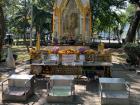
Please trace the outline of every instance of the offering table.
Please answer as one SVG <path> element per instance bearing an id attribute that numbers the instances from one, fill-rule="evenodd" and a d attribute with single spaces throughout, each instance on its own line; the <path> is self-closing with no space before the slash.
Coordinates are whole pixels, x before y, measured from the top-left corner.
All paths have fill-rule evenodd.
<path id="1" fill-rule="evenodd" d="M 89 74 L 93 73 L 97 75 L 99 75 L 99 77 L 111 77 L 111 69 L 112 63 L 108 62 L 85 62 L 81 63 L 73 62 L 70 64 L 71 63 L 66 64 L 68 63 L 62 64 L 51 64 L 37 63 L 31 64 L 31 69 L 30 73 L 33 74 L 42 74 L 57 75 L 85 75 L 89 73 Z"/>

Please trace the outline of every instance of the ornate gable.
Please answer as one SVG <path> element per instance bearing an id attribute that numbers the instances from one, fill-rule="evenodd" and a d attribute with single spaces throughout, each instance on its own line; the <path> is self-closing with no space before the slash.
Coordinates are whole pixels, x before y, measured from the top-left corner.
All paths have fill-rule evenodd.
<path id="1" fill-rule="evenodd" d="M 77 6 L 82 14 L 84 15 L 84 9 L 86 8 L 87 10 L 87 7 L 90 8 L 90 4 L 89 0 L 75 0 Z M 63 12 L 70 0 L 56 0 L 55 2 L 54 9 L 57 8 L 59 8 L 61 13 L 63 13 Z"/>

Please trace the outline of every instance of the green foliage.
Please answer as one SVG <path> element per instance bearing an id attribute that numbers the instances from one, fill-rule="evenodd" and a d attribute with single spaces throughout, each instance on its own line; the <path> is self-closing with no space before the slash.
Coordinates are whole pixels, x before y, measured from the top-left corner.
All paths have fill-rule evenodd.
<path id="1" fill-rule="evenodd" d="M 131 22 L 131 21 L 135 14 L 136 8 L 137 7 L 133 4 L 129 4 L 126 10 L 126 15 L 125 13 L 127 21 L 130 22 Z"/>
<path id="2" fill-rule="evenodd" d="M 8 3 L 8 0 L 0 0 L 0 6 L 3 6 Z"/>
<path id="3" fill-rule="evenodd" d="M 118 26 L 118 24 L 122 24 L 124 20 L 122 17 L 122 14 L 121 9 L 124 9 L 126 7 L 125 2 L 125 0 L 90 0 L 92 1 L 91 4 L 92 9 L 93 21 L 93 27 L 94 25 L 93 29 L 94 31 L 98 31 L 99 32 L 108 30 L 108 29 L 110 26 L 113 30 L 113 26 L 114 27 Z"/>
<path id="4" fill-rule="evenodd" d="M 140 0 L 130 0 L 130 3 L 135 4 L 139 4 Z"/>
<path id="5" fill-rule="evenodd" d="M 53 4 L 54 0 L 32 0 L 32 3 L 30 0 L 26 0 L 25 2 L 25 0 L 21 1 L 17 0 L 11 0 L 13 1 L 9 1 L 9 7 L 7 7 L 6 12 L 8 19 L 7 26 L 9 30 L 10 28 L 10 31 L 19 33 L 23 31 L 24 27 L 29 28 L 31 24 L 31 22 L 33 22 L 33 26 L 40 29 L 37 29 L 41 31 L 45 29 L 46 29 L 50 31 L 51 30 L 51 26 L 49 25 L 51 25 L 52 13 L 51 15 L 53 8 Z M 31 6 L 33 6 L 33 20 L 31 20 L 31 13 L 32 9 L 31 11 Z M 25 16 L 27 16 L 27 17 L 25 20 Z M 26 1 L 26 6 L 25 4 Z"/>
<path id="6" fill-rule="evenodd" d="M 33 5 L 37 7 L 37 8 L 41 10 L 48 11 L 52 12 L 53 10 L 53 5 L 55 0 L 33 0 Z"/>
<path id="7" fill-rule="evenodd" d="M 130 60 L 131 64 L 137 64 L 139 59 L 140 59 L 140 45 L 139 44 L 131 43 L 127 43 L 124 45 L 124 49 L 126 53 L 128 56 L 129 62 Z"/>
<path id="8" fill-rule="evenodd" d="M 6 26 L 8 30 L 9 29 L 10 32 L 16 34 L 22 34 L 24 33 L 24 29 L 26 26 L 26 28 L 30 26 L 29 20 L 30 22 L 30 16 L 28 14 L 30 14 L 26 11 L 28 11 L 30 7 L 28 6 L 30 6 L 30 2 L 28 1 L 26 1 L 26 5 L 25 6 L 25 1 L 14 0 L 10 0 L 8 4 L 5 9 L 6 11 L 6 16 L 7 22 Z M 27 17 L 25 20 L 26 14 L 27 16 Z"/>
<path id="9" fill-rule="evenodd" d="M 51 24 L 52 14 L 49 12 L 47 12 L 43 10 L 38 8 L 39 7 L 34 6 L 33 9 L 34 13 L 33 14 L 34 19 L 33 17 L 33 24 L 37 29 L 40 33 L 41 32 L 46 29 L 50 31 L 51 29 Z"/>

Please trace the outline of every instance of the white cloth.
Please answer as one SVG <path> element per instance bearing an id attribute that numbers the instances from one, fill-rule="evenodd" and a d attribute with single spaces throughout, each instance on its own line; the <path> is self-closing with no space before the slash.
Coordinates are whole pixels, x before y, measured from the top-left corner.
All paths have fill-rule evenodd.
<path id="1" fill-rule="evenodd" d="M 15 65 L 15 58 L 14 60 L 13 54 L 11 48 L 8 48 L 8 52 L 6 60 L 7 66 L 8 67 L 13 68 L 17 67 Z"/>

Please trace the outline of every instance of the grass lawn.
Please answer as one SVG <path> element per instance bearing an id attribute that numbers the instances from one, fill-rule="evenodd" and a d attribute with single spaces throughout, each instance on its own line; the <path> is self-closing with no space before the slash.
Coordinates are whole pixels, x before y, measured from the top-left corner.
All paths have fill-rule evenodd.
<path id="1" fill-rule="evenodd" d="M 27 51 L 27 48 L 24 46 L 14 46 L 12 47 L 13 53 L 14 53 L 18 55 L 17 62 L 22 63 L 22 62 L 30 59 L 29 55 Z"/>

